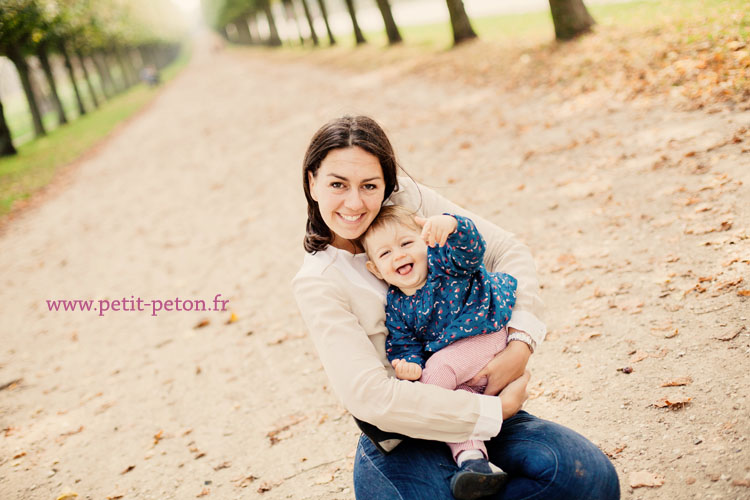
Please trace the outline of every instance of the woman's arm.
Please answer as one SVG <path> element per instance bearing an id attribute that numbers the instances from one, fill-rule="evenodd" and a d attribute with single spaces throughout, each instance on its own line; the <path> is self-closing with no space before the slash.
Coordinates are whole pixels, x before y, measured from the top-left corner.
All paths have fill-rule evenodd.
<path id="1" fill-rule="evenodd" d="M 349 300 L 338 284 L 324 276 L 304 275 L 296 277 L 293 283 L 295 298 L 335 393 L 339 396 L 346 408 L 356 417 L 372 424 L 385 431 L 401 433 L 416 438 L 453 442 L 459 442 L 470 439 L 486 440 L 499 433 L 503 412 L 501 398 L 472 394 L 465 391 L 451 391 L 436 386 L 400 380 L 389 376 L 380 355 L 351 310 Z M 514 405 L 515 398 L 509 398 L 509 405 Z"/>

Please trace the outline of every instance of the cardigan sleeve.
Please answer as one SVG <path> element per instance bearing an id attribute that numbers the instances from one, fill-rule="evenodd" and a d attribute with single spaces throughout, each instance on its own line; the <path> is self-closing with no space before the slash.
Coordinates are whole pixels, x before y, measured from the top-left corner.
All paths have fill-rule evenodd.
<path id="1" fill-rule="evenodd" d="M 431 189 L 416 183 L 409 178 L 399 177 L 400 190 L 390 197 L 391 202 L 406 205 L 426 217 L 448 213 L 460 215 L 471 219 L 488 244 L 484 257 L 484 264 L 489 271 L 507 273 L 518 280 L 516 302 L 508 326 L 521 330 L 529 334 L 538 346 L 544 340 L 547 331 L 543 319 L 544 306 L 539 293 L 539 284 L 535 266 L 530 250 L 511 233 L 448 200 Z"/>
<path id="2" fill-rule="evenodd" d="M 424 368 L 423 343 L 417 340 L 417 333 L 404 319 L 401 312 L 389 302 L 386 308 L 386 316 L 385 325 L 389 333 L 386 339 L 385 344 L 386 354 L 389 361 L 397 359 L 403 359 L 409 362 L 416 363 Z"/>
<path id="3" fill-rule="evenodd" d="M 449 235 L 445 244 L 441 246 L 428 247 L 428 257 L 435 271 L 452 276 L 464 276 L 469 275 L 479 270 L 483 262 L 482 258 L 486 249 L 486 243 L 471 220 L 460 215 L 446 214 L 456 218 L 457 226 L 453 233 Z"/>
<path id="4" fill-rule="evenodd" d="M 351 310 L 348 298 L 339 283 L 326 276 L 308 274 L 296 277 L 293 283 L 294 295 L 301 313 L 334 391 L 348 410 L 356 417 L 386 431 L 401 433 L 416 438 L 452 442 L 459 442 L 470 439 L 486 440 L 497 434 L 500 425 L 483 425 L 487 415 L 498 415 L 502 420 L 502 406 L 500 398 L 469 393 L 465 391 L 451 391 L 437 386 L 401 380 L 389 376 L 375 347 Z"/>

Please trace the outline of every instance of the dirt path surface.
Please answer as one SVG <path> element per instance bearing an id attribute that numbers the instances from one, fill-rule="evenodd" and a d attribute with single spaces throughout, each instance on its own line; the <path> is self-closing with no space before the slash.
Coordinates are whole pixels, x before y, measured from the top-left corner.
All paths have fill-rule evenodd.
<path id="1" fill-rule="evenodd" d="M 200 48 L 186 71 L 161 91 L 154 104 L 72 172 L 66 188 L 12 222 L 0 236 L 0 386 L 0 499 L 53 499 L 69 491 L 84 499 L 290 498 L 295 499 L 353 499 L 351 471 L 358 430 L 331 391 L 291 296 L 290 281 L 301 261 L 305 207 L 300 185 L 300 162 L 310 136 L 323 121 L 348 112 L 374 115 L 388 129 L 404 167 L 419 180 L 519 235 L 534 251 L 548 308 L 549 337 L 529 363 L 533 374 L 529 411 L 579 430 L 614 458 L 625 498 L 750 498 L 750 369 L 750 238 L 750 113 L 685 113 L 657 101 L 620 102 L 603 93 L 563 101 L 552 92 L 521 100 L 513 94 L 402 75 L 396 68 L 358 74 L 295 63 L 277 63 L 251 52 L 225 51 L 213 54 Z M 150 311 L 48 311 L 47 299 L 205 300 L 210 308 L 217 293 L 228 302 L 226 312 Z M 641 481 L 663 486 L 630 488 Z"/>

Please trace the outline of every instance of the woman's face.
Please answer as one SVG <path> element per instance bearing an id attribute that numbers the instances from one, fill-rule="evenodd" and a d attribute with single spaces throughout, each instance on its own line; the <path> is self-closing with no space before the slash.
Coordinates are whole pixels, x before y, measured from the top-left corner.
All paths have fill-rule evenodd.
<path id="1" fill-rule="evenodd" d="M 377 215 L 384 199 L 385 183 L 381 166 L 379 160 L 373 155 L 356 146 L 348 148 L 331 150 L 321 163 L 315 176 L 309 173 L 310 192 L 313 199 L 317 202 L 320 213 L 327 226 L 334 234 L 333 246 L 341 249 L 352 250 L 352 245 L 349 240 L 355 239 L 362 235 Z"/>

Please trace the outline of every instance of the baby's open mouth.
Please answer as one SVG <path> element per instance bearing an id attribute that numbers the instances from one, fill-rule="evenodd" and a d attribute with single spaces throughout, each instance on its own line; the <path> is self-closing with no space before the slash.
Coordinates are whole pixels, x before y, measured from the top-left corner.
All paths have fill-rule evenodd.
<path id="1" fill-rule="evenodd" d="M 405 275 L 409 273 L 412 269 L 413 268 L 413 264 L 409 263 L 411 264 L 406 264 L 401 266 L 396 269 L 397 273 L 401 275 Z"/>

